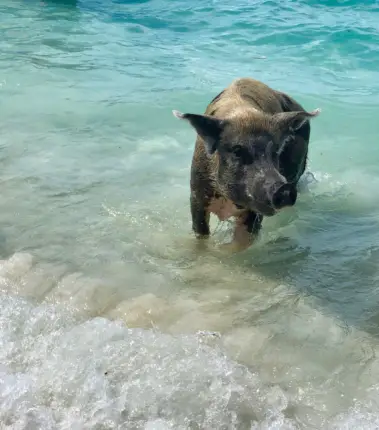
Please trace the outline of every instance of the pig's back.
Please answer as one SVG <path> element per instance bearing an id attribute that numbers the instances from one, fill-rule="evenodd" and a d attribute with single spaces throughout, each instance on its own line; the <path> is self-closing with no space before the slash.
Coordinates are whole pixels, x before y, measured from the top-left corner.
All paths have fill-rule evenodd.
<path id="1" fill-rule="evenodd" d="M 234 110 L 239 109 L 245 105 L 270 114 L 300 110 L 305 110 L 296 101 L 286 94 L 271 88 L 265 84 L 257 80 L 250 78 L 241 78 L 234 81 L 211 101 L 206 109 L 205 114 L 222 118 L 229 116 Z"/>

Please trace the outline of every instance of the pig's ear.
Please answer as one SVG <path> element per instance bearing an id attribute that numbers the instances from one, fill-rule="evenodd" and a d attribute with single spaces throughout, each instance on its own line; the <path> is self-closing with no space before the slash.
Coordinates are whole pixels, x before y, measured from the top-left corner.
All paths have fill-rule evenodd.
<path id="1" fill-rule="evenodd" d="M 281 113 L 276 115 L 280 123 L 292 132 L 296 132 L 304 125 L 306 121 L 310 120 L 316 117 L 320 114 L 321 110 L 319 108 L 309 112 L 304 111 L 300 111 Z"/>
<path id="2" fill-rule="evenodd" d="M 224 125 L 224 121 L 210 116 L 186 113 L 182 113 L 173 109 L 173 115 L 178 118 L 184 120 L 188 121 L 191 125 L 196 131 L 198 135 L 202 138 L 205 144 L 205 149 L 209 155 L 213 154 L 217 150 L 219 143 L 221 134 L 223 130 Z"/>

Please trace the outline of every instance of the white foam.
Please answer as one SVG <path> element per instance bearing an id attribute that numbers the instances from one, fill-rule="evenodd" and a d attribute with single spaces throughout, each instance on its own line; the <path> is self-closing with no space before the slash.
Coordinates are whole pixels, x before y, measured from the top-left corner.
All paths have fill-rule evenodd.
<path id="1" fill-rule="evenodd" d="M 222 428 L 226 425 L 235 428 L 256 418 L 265 416 L 265 395 L 259 392 L 260 385 L 259 378 L 247 369 L 227 359 L 222 353 L 203 344 L 194 336 L 171 336 L 139 329 L 130 330 L 119 323 L 100 318 L 80 322 L 53 307 L 40 306 L 34 307 L 22 299 L 1 296 L 0 305 L 3 310 L 0 320 L 1 334 L 0 407 L 0 421 L 15 428 L 86 428 L 94 428 L 100 424 L 113 428 L 152 428 L 156 424 L 163 428 L 188 428 L 191 422 L 204 428 Z M 286 404 L 277 403 L 277 397 L 270 391 L 269 395 L 278 414 Z"/>
<path id="2" fill-rule="evenodd" d="M 323 315 L 291 292 L 287 286 L 263 283 L 244 274 L 213 266 L 210 259 L 199 265 L 199 273 L 188 271 L 187 281 L 196 276 L 207 277 L 210 285 L 218 280 L 223 286 L 205 288 L 201 294 L 190 295 L 186 293 L 163 298 L 151 293 L 117 301 L 106 314 L 113 320 L 93 315 L 101 314 L 101 302 L 108 301 L 96 282 L 82 275 L 65 273 L 39 292 L 36 283 L 36 272 L 42 282 L 47 273 L 54 273 L 54 266 L 38 266 L 30 254 L 16 254 L 0 264 L 2 285 L 6 286 L 0 298 L 0 422 L 12 429 L 51 429 L 115 428 L 168 429 L 206 428 L 301 429 L 312 425 L 317 428 L 376 428 L 379 418 L 375 408 L 379 401 L 379 393 L 375 384 L 375 375 L 379 375 L 379 362 L 375 357 L 378 346 L 376 341 L 356 330 L 348 332 L 333 318 Z M 243 305 L 246 290 L 231 288 L 233 281 L 243 284 L 243 279 L 250 280 L 249 289 L 254 288 L 254 300 Z M 262 317 L 277 306 L 281 309 L 275 315 L 275 322 L 257 323 Z M 257 321 L 242 323 L 244 315 Z M 237 315 L 241 318 L 241 324 L 234 323 Z M 355 383 L 359 374 L 360 384 Z"/>
<path id="3" fill-rule="evenodd" d="M 335 198 L 339 198 L 341 203 L 348 203 L 360 207 L 364 205 L 366 209 L 369 206 L 378 208 L 377 204 L 379 197 L 379 178 L 357 169 L 350 169 L 342 173 L 334 174 L 319 171 L 315 171 L 311 173 L 315 180 L 309 175 L 302 178 L 301 184 L 306 186 L 314 193 L 319 196 L 326 195 Z"/>

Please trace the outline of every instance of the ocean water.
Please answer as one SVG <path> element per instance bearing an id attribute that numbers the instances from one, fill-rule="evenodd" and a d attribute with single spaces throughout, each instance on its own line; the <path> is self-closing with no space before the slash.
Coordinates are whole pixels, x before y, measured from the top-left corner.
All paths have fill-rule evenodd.
<path id="1" fill-rule="evenodd" d="M 234 0 L 167 0 L 76 0 L 3 0 L 0 5 L 0 258 L 0 429 L 131 429 L 257 429 L 379 429 L 379 5 L 376 1 Z M 218 254 L 216 246 L 230 235 L 230 224 L 212 221 L 213 234 L 207 249 L 199 249 L 191 232 L 189 205 L 189 170 L 195 138 L 193 130 L 172 116 L 172 109 L 202 113 L 210 100 L 236 77 L 251 76 L 294 96 L 307 109 L 322 108 L 322 114 L 312 122 L 308 175 L 296 207 L 265 221 L 260 242 L 244 253 L 230 256 Z"/>

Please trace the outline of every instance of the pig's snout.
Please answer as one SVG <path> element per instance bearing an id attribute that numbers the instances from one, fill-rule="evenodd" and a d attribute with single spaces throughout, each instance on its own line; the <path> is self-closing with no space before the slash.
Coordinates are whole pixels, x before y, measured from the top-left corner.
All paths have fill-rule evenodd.
<path id="1" fill-rule="evenodd" d="M 279 210 L 285 207 L 293 206 L 296 202 L 297 198 L 297 190 L 295 185 L 286 183 L 287 184 L 277 184 L 274 188 L 271 199 L 272 206 L 275 210 Z"/>

